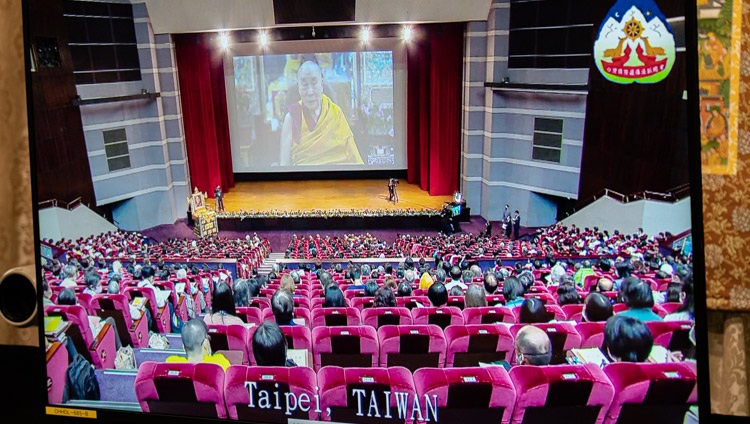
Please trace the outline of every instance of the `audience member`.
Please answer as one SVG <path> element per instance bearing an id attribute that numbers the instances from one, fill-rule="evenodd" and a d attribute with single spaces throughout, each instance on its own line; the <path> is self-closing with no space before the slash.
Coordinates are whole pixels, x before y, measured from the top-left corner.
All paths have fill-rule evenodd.
<path id="1" fill-rule="evenodd" d="M 250 306 L 250 285 L 247 280 L 243 279 L 236 279 L 233 284 L 232 288 L 234 300 L 235 307 L 246 307 Z"/>
<path id="2" fill-rule="evenodd" d="M 270 321 L 266 321 L 259 326 L 254 333 L 252 339 L 252 350 L 257 366 L 292 367 L 297 365 L 291 359 L 287 358 L 287 351 L 288 347 L 286 338 L 281 329 L 276 323 Z"/>
<path id="3" fill-rule="evenodd" d="M 382 288 L 378 289 L 374 297 L 374 307 L 396 307 L 396 299 L 392 290 L 386 286 Z"/>
<path id="4" fill-rule="evenodd" d="M 296 285 L 293 278 L 292 278 L 290 274 L 284 274 L 280 279 L 280 289 L 288 292 L 292 295 L 296 294 L 295 293 Z"/>
<path id="5" fill-rule="evenodd" d="M 211 313 L 204 315 L 203 320 L 208 324 L 221 324 L 226 325 L 235 324 L 244 325 L 243 320 L 237 316 L 234 296 L 231 287 L 227 284 L 223 282 L 219 282 L 215 287 L 212 297 Z"/>
<path id="6" fill-rule="evenodd" d="M 524 291 L 523 287 L 518 279 L 514 277 L 510 277 L 505 280 L 503 287 L 503 294 L 506 301 L 506 306 L 510 308 L 516 307 L 522 305 L 524 301 Z"/>
<path id="7" fill-rule="evenodd" d="M 494 294 L 498 287 L 498 283 L 496 275 L 492 272 L 487 272 L 484 276 L 483 283 L 486 294 L 490 294 L 490 295 Z"/>
<path id="8" fill-rule="evenodd" d="M 462 273 L 461 269 L 457 266 L 450 267 L 450 275 L 451 281 L 445 284 L 445 288 L 449 291 L 454 287 L 458 286 L 462 290 L 466 290 L 467 286 L 462 280 Z"/>
<path id="9" fill-rule="evenodd" d="M 597 292 L 592 292 L 587 295 L 584 301 L 584 305 L 582 311 L 582 320 L 585 322 L 602 322 L 613 316 L 613 308 L 609 299 L 604 294 Z"/>
<path id="10" fill-rule="evenodd" d="M 633 317 L 619 314 L 608 319 L 605 326 L 604 333 L 604 342 L 602 350 L 613 362 L 645 362 L 649 357 L 653 344 L 653 338 L 647 326 L 641 321 Z"/>
<path id="11" fill-rule="evenodd" d="M 526 325 L 519 330 L 516 336 L 515 347 L 515 359 L 517 365 L 533 365 L 540 366 L 549 365 L 552 357 L 552 348 L 550 339 L 545 331 L 537 327 L 530 325 Z"/>
<path id="12" fill-rule="evenodd" d="M 403 281 L 398 285 L 397 292 L 397 296 L 402 297 L 407 296 L 411 296 L 413 292 L 411 285 L 406 282 L 407 281 Z M 407 273 L 409 272 L 408 270 Z"/>
<path id="13" fill-rule="evenodd" d="M 465 294 L 464 293 L 460 286 L 455 285 L 450 289 L 449 294 L 449 296 L 462 296 Z"/>
<path id="14" fill-rule="evenodd" d="M 368 297 L 374 296 L 377 291 L 379 288 L 378 284 L 374 280 L 370 280 L 365 284 L 364 291 L 364 296 L 370 296 Z"/>
<path id="15" fill-rule="evenodd" d="M 184 323 L 181 333 L 181 337 L 186 356 L 176 355 L 170 356 L 166 358 L 166 362 L 175 363 L 213 363 L 221 366 L 225 370 L 231 365 L 228 360 L 224 355 L 217 353 L 212 353 L 208 331 L 208 327 L 204 321 L 199 319 L 194 319 Z"/>
<path id="16" fill-rule="evenodd" d="M 676 312 L 669 314 L 664 317 L 664 321 L 695 321 L 694 310 L 694 292 L 693 277 L 689 276 L 683 280 L 681 297 L 682 305 Z"/>
<path id="17" fill-rule="evenodd" d="M 440 282 L 435 282 L 428 288 L 427 296 L 430 302 L 433 307 L 440 307 L 446 304 L 448 299 L 448 292 L 445 285 Z"/>
<path id="18" fill-rule="evenodd" d="M 333 285 L 329 285 L 326 289 L 324 294 L 325 300 L 322 306 L 327 308 L 332 307 L 338 308 L 341 307 L 346 307 L 345 299 L 343 293 L 338 286 Z"/>
<path id="19" fill-rule="evenodd" d="M 87 273 L 84 278 L 85 287 L 82 292 L 93 296 L 102 292 L 102 287 L 100 283 L 100 277 L 97 271 L 93 273 Z"/>
<path id="20" fill-rule="evenodd" d="M 575 286 L 568 284 L 561 284 L 557 289 L 557 302 L 559 306 L 563 306 L 569 304 L 578 304 L 582 303 L 582 300 L 575 287 Z"/>
<path id="21" fill-rule="evenodd" d="M 544 302 L 536 298 L 528 298 L 523 301 L 519 312 L 518 323 L 527 324 L 540 323 L 544 323 L 548 322 L 554 317 L 546 310 Z"/>
<path id="22" fill-rule="evenodd" d="M 629 309 L 619 313 L 621 315 L 636 318 L 643 322 L 654 321 L 659 321 L 663 320 L 651 310 L 654 305 L 654 301 L 650 284 L 635 277 L 628 277 L 623 280 L 622 287 L 623 302 L 627 305 Z"/>
<path id="23" fill-rule="evenodd" d="M 272 297 L 271 302 L 271 306 L 273 314 L 278 325 L 298 325 L 293 321 L 294 315 L 293 311 L 294 305 L 292 295 L 288 292 L 284 290 L 278 290 Z"/>
<path id="24" fill-rule="evenodd" d="M 483 307 L 487 306 L 487 302 L 486 298 L 485 291 L 482 287 L 476 284 L 472 284 L 467 290 L 465 296 L 465 307 Z"/>

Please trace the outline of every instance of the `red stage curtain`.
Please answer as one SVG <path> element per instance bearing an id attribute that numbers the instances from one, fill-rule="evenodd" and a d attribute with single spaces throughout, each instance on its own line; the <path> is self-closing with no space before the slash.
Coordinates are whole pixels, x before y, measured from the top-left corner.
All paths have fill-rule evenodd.
<path id="1" fill-rule="evenodd" d="M 408 182 L 417 184 L 432 195 L 448 195 L 459 189 L 461 141 L 461 127 L 463 44 L 464 23 L 459 23 L 423 25 L 416 31 L 418 38 L 411 43 L 407 50 L 407 166 Z"/>
<path id="2" fill-rule="evenodd" d="M 219 184 L 225 193 L 234 186 L 234 180 L 227 112 L 227 106 L 223 66 L 223 54 L 219 49 L 214 48 L 209 35 L 174 35 L 174 40 L 186 145 L 192 186 L 208 193 L 209 197 L 213 197 L 214 188 Z"/>

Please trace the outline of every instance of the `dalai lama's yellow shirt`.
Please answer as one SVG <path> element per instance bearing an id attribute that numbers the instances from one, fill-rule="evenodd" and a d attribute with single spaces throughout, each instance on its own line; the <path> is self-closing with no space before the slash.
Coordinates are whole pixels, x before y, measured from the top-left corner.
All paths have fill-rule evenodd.
<path id="1" fill-rule="evenodd" d="M 225 370 L 231 365 L 228 359 L 223 355 L 218 353 L 216 354 L 208 355 L 204 355 L 202 362 L 207 363 L 211 363 L 219 365 Z M 174 355 L 166 358 L 166 362 L 171 363 L 189 363 L 187 357 L 179 355 Z"/>
<path id="2" fill-rule="evenodd" d="M 308 126 L 307 120 L 301 115 L 299 139 L 294 141 L 291 153 L 293 165 L 360 164 L 364 164 L 355 142 L 353 134 L 341 109 L 327 95 L 322 95 L 321 113 L 313 129 Z M 300 109 L 304 109 L 301 100 L 299 104 Z"/>

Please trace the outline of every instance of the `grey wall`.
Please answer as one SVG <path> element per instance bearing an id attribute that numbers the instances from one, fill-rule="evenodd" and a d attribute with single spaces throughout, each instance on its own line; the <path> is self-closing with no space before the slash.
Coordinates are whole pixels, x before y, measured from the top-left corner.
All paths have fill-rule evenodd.
<path id="1" fill-rule="evenodd" d="M 492 221 L 501 219 L 503 206 L 507 204 L 520 211 L 523 226 L 541 226 L 556 223 L 557 209 L 554 197 L 577 199 L 578 194 L 586 101 L 586 93 L 562 92 L 545 92 L 534 90 L 500 90 L 483 87 L 485 82 L 500 82 L 507 77 L 511 83 L 538 84 L 563 84 L 582 85 L 588 83 L 588 69 L 508 69 L 510 0 L 494 0 L 486 22 L 468 22 L 465 37 L 462 160 L 462 190 L 473 213 L 477 213 Z M 532 141 L 535 117 L 563 119 L 563 144 L 561 160 L 559 164 L 532 159 Z"/>
<path id="2" fill-rule="evenodd" d="M 189 191 L 189 178 L 173 46 L 169 35 L 154 35 L 145 3 L 134 3 L 133 8 L 142 79 L 134 82 L 82 85 L 77 86 L 78 94 L 84 99 L 139 94 L 143 89 L 162 94 L 155 100 L 133 100 L 81 106 L 81 113 L 97 205 L 115 204 L 112 216 L 120 227 L 127 230 L 140 230 L 162 224 L 170 224 L 185 216 Z M 118 128 L 126 128 L 131 168 L 109 172 L 103 145 L 103 131 Z"/>

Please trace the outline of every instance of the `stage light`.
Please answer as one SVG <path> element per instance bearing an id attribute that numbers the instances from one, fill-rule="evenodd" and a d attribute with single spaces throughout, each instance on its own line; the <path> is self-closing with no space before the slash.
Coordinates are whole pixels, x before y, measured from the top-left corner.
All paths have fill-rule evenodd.
<path id="1" fill-rule="evenodd" d="M 362 30 L 361 34 L 361 38 L 364 43 L 368 43 L 370 39 L 370 30 L 368 27 L 364 27 Z"/>
<path id="2" fill-rule="evenodd" d="M 266 32 L 267 31 L 261 30 L 260 33 L 259 39 L 261 46 L 261 47 L 265 48 L 267 46 L 268 42 L 268 36 Z"/>
<path id="3" fill-rule="evenodd" d="M 228 49 L 229 45 L 229 35 L 226 33 L 220 33 L 219 38 L 219 44 L 222 49 Z"/>
<path id="4" fill-rule="evenodd" d="M 404 41 L 408 43 L 411 40 L 412 36 L 412 31 L 411 26 L 408 26 L 408 25 L 404 27 L 402 36 Z"/>

